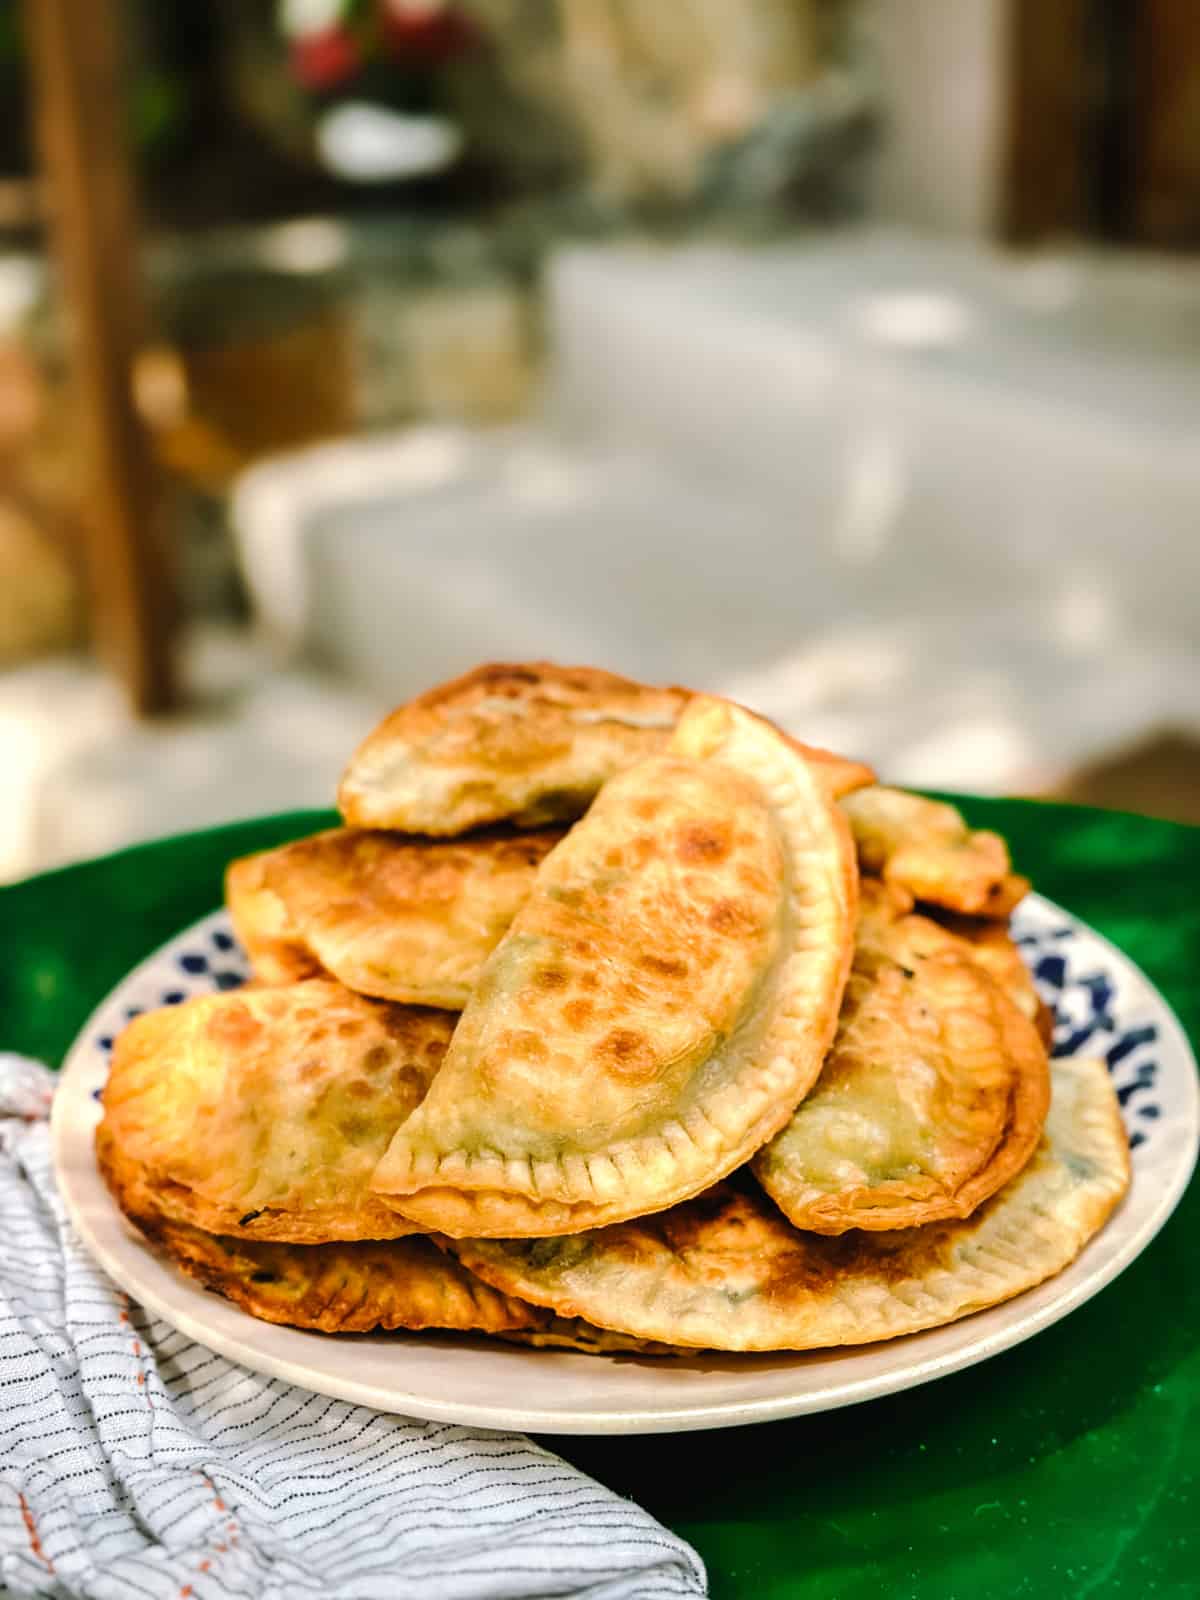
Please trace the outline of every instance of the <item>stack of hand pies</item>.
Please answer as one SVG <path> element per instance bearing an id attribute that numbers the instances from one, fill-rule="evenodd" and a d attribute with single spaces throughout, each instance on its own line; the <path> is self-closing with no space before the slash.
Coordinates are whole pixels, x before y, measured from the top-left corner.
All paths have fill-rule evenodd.
<path id="1" fill-rule="evenodd" d="M 182 1269 L 261 1319 L 331 1332 L 446 1328 L 592 1352 L 803 1349 L 871 1342 L 945 1323 L 1017 1294 L 1064 1268 L 1107 1219 L 1129 1183 L 1127 1143 L 1103 1063 L 1046 1060 L 1047 1020 L 1006 925 L 1025 889 L 998 835 L 970 831 L 954 808 L 877 785 L 868 767 L 803 745 L 726 700 L 541 664 L 485 667 L 397 709 L 353 755 L 338 796 L 345 826 L 230 865 L 227 904 L 256 976 L 247 986 L 138 1017 L 118 1039 L 96 1144 L 104 1174 L 123 1211 Z"/>

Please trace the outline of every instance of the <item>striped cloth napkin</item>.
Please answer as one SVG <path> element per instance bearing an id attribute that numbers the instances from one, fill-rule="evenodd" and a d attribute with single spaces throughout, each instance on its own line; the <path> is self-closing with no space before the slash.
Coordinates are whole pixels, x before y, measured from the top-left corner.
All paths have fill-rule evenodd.
<path id="1" fill-rule="evenodd" d="M 383 1415 L 255 1375 L 202 1348 L 128 1301 L 91 1261 L 71 1230 L 54 1187 L 46 1121 L 55 1080 L 37 1063 L 0 1055 L 0 1592 L 88 1600 L 298 1600 L 517 1600 L 527 1596 L 625 1600 L 707 1593 L 699 1556 L 644 1512 L 523 1437 Z"/>

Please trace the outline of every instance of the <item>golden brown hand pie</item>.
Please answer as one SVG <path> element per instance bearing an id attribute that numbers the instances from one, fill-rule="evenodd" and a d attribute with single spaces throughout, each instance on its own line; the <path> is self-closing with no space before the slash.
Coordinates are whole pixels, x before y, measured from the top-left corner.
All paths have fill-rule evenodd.
<path id="1" fill-rule="evenodd" d="M 646 1339 L 696 1347 L 735 1350 L 804 1349 L 867 1343 L 938 1326 L 1012 1297 L 1064 1269 L 1105 1222 L 1129 1186 L 1128 1147 L 1113 1089 L 1103 1061 L 1066 1060 L 1054 1063 L 1052 1104 L 1042 1146 L 1021 1174 L 968 1218 L 886 1233 L 851 1232 L 833 1238 L 797 1231 L 762 1194 L 727 1184 L 665 1213 L 558 1240 L 462 1240 L 452 1247 L 465 1265 L 506 1293 Z"/>
<path id="2" fill-rule="evenodd" d="M 592 1355 L 631 1355 L 656 1357 L 689 1355 L 690 1350 L 656 1341 L 640 1340 L 612 1330 L 596 1327 L 579 1318 L 563 1318 L 550 1314 L 546 1322 L 537 1326 L 498 1331 L 498 1336 L 508 1343 L 517 1343 L 544 1349 L 566 1349 Z M 545 1313 L 544 1308 L 530 1306 L 529 1311 Z"/>
<path id="3" fill-rule="evenodd" d="M 964 943 L 973 958 L 1009 996 L 1025 1016 L 1035 1023 L 1045 1043 L 1049 1044 L 1053 1026 L 1053 1015 L 1040 999 L 1029 970 L 1005 923 L 988 918 L 970 917 L 939 911 L 933 919 L 947 932 Z"/>
<path id="4" fill-rule="evenodd" d="M 100 1155 L 119 1188 L 142 1184 L 155 1196 L 155 1209 L 170 1219 L 242 1237 L 300 1242 L 395 1237 L 418 1230 L 369 1194 L 368 1180 L 395 1132 L 423 1098 L 448 1046 L 454 1019 L 446 1013 L 363 999 L 329 980 L 314 979 L 288 986 L 206 996 L 139 1017 L 118 1038 L 97 1136 Z"/>
<path id="5" fill-rule="evenodd" d="M 276 851 L 266 851 L 231 862 L 225 873 L 225 901 L 236 934 L 249 959 L 256 979 L 269 984 L 286 984 L 322 974 L 322 966 L 305 945 L 283 901 L 267 883 L 267 868 Z"/>
<path id="6" fill-rule="evenodd" d="M 510 1236 L 567 1232 L 666 1206 L 699 1191 L 743 1162 L 783 1124 L 815 1079 L 832 1037 L 852 948 L 856 878 L 848 829 L 810 765 L 769 725 L 723 702 L 696 699 L 681 719 L 668 751 L 609 781 L 585 818 L 541 864 L 529 899 L 484 969 L 431 1093 L 395 1138 L 373 1179 L 373 1190 L 426 1228 L 454 1235 Z"/>
<path id="7" fill-rule="evenodd" d="M 448 1331 L 489 1334 L 538 1347 L 571 1349 L 597 1354 L 675 1355 L 677 1350 L 586 1325 L 580 1319 L 565 1319 L 494 1290 L 426 1238 L 299 1245 L 247 1241 L 211 1235 L 187 1225 L 160 1220 L 142 1227 L 177 1267 L 252 1316 L 271 1323 L 338 1334 L 380 1331 Z"/>
<path id="8" fill-rule="evenodd" d="M 562 836 L 560 831 L 479 834 L 456 840 L 419 840 L 383 830 L 335 829 L 233 862 L 226 875 L 226 899 L 235 928 L 261 980 L 282 983 L 326 971 L 357 992 L 412 1003 L 462 1009 L 485 961 L 531 889 L 537 865 Z M 938 923 L 969 944 L 981 963 L 1029 1017 L 1043 1016 L 1029 975 L 1002 922 L 939 913 Z M 897 884 L 870 877 L 864 883 L 864 898 L 879 897 L 885 921 L 893 921 L 913 907 L 913 896 Z M 923 922 L 927 941 L 939 937 L 934 924 Z"/>
<path id="9" fill-rule="evenodd" d="M 332 1333 L 433 1329 L 497 1333 L 542 1327 L 553 1321 L 545 1312 L 489 1288 L 426 1238 L 300 1245 L 258 1242 L 214 1236 L 183 1224 L 161 1221 L 145 1229 L 178 1267 L 256 1318 L 274 1323 Z"/>
<path id="10" fill-rule="evenodd" d="M 915 903 L 912 894 L 879 878 L 865 877 L 860 881 L 859 916 L 856 949 L 874 948 L 903 960 L 905 948 L 912 955 L 928 956 L 953 951 L 970 957 L 1004 992 L 1022 1014 L 1036 1025 L 1045 1045 L 1051 1038 L 1044 1025 L 1048 1012 L 1039 997 L 1030 972 L 1005 923 L 990 918 L 965 916 L 925 907 L 926 914 L 912 915 Z"/>
<path id="11" fill-rule="evenodd" d="M 755 1175 L 795 1227 L 829 1234 L 916 1226 L 949 1217 L 965 1217 L 1026 1165 L 1038 1143 L 1050 1096 L 1046 1052 L 1033 1026 L 949 934 L 909 914 L 857 947 L 836 1037 L 817 1084 L 786 1126 L 752 1161 Z M 946 943 L 922 949 L 921 924 Z"/>
<path id="12" fill-rule="evenodd" d="M 962 913 L 1006 919 L 1029 888 L 1028 881 L 1011 873 L 1007 844 L 995 833 L 969 829 L 955 807 L 881 785 L 871 785 L 843 797 L 840 803 L 851 824 L 861 868 L 911 893 L 915 899 Z"/>
<path id="13" fill-rule="evenodd" d="M 493 1334 L 529 1344 L 599 1353 L 674 1354 L 673 1350 L 586 1325 L 494 1291 L 425 1237 L 296 1245 L 214 1235 L 162 1214 L 160 1193 L 146 1183 L 143 1171 L 128 1163 L 110 1163 L 111 1138 L 100 1141 L 102 1170 L 122 1210 L 179 1268 L 254 1317 L 273 1323 L 331 1333 L 432 1329 Z"/>
<path id="14" fill-rule="evenodd" d="M 258 976 L 277 982 L 323 970 L 359 993 L 397 1001 L 462 1010 L 486 960 L 530 891 L 537 866 L 561 836 L 559 831 L 482 835 L 455 841 L 420 841 L 389 832 L 334 829 L 234 862 L 226 874 L 226 900 L 234 926 Z"/>
<path id="15" fill-rule="evenodd" d="M 347 823 L 356 827 L 390 828 L 427 835 L 454 835 L 484 824 L 507 820 L 528 827 L 579 817 L 606 780 L 662 749 L 691 695 L 686 689 L 649 687 L 598 669 L 537 663 L 486 665 L 422 695 L 391 713 L 357 750 L 343 777 L 337 802 Z M 874 780 L 870 769 L 826 752 L 797 747 L 820 765 L 834 795 Z"/>

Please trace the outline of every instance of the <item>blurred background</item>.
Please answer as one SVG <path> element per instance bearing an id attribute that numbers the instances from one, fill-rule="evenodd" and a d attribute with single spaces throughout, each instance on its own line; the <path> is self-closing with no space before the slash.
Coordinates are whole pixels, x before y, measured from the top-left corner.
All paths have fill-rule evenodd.
<path id="1" fill-rule="evenodd" d="M 0 0 L 0 880 L 164 832 L 331 799 L 339 767 L 375 718 L 399 699 L 484 658 L 548 656 L 736 694 L 805 736 L 873 760 L 888 778 L 916 785 L 1076 797 L 1200 822 L 1200 5 L 1176 0 L 180 0 Z"/>

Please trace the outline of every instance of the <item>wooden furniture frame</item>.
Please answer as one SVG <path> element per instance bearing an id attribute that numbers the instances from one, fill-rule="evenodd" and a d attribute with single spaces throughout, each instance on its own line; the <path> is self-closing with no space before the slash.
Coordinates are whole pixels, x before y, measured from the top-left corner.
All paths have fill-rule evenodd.
<path id="1" fill-rule="evenodd" d="M 169 710 L 176 697 L 170 645 L 176 613 L 160 526 L 163 503 L 149 439 L 134 401 L 133 370 L 145 336 L 139 265 L 137 212 L 130 156 L 124 132 L 120 0 L 23 0 L 43 170 L 84 429 L 85 517 L 88 568 L 97 643 L 123 684 L 132 706 L 140 715 Z"/>

